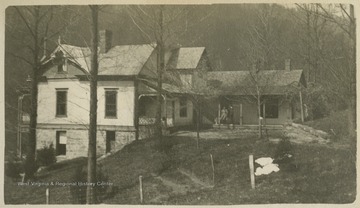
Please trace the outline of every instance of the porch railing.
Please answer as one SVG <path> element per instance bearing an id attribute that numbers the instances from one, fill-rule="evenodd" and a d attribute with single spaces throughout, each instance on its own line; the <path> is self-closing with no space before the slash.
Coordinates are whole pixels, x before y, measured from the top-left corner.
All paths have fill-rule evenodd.
<path id="1" fill-rule="evenodd" d="M 139 120 L 139 125 L 151 125 L 155 124 L 155 118 L 145 117 L 140 117 Z M 167 118 L 167 125 L 168 127 L 172 127 L 174 126 L 173 122 L 173 118 Z"/>

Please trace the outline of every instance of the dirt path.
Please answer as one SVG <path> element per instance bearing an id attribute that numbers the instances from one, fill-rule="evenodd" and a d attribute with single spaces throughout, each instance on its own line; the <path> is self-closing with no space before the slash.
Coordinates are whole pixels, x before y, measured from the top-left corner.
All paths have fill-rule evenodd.
<path id="1" fill-rule="evenodd" d="M 325 145 L 329 143 L 329 140 L 327 139 L 329 136 L 327 133 L 320 130 L 314 129 L 305 125 L 295 124 L 291 124 L 293 125 L 287 126 L 283 129 L 286 136 L 289 138 L 291 142 L 300 144 L 315 143 Z M 205 140 L 210 139 L 237 139 L 246 138 L 247 133 L 254 133 L 254 130 L 250 129 L 217 129 L 208 129 L 200 132 L 200 138 Z M 196 138 L 196 131 L 180 131 L 173 134 L 174 136 L 178 136 L 191 137 Z M 275 142 L 279 141 L 282 138 L 278 137 L 274 137 L 274 138 L 270 136 L 270 139 Z"/>
<path id="2" fill-rule="evenodd" d="M 182 185 L 165 178 L 161 176 L 157 176 L 156 179 L 160 180 L 164 185 L 171 188 L 172 190 L 172 194 L 178 195 L 185 194 L 190 190 L 188 185 Z"/>
<path id="3" fill-rule="evenodd" d="M 195 192 L 199 190 L 204 189 L 212 188 L 214 187 L 209 184 L 205 182 L 204 182 L 194 175 L 183 169 L 179 169 L 175 172 L 177 173 L 187 177 L 189 182 L 188 184 L 180 184 L 170 179 L 164 175 L 165 176 L 155 176 L 154 178 L 158 180 L 164 185 L 168 187 L 172 190 L 170 193 L 165 194 L 161 194 L 150 200 L 151 203 L 161 203 L 167 200 L 170 196 L 179 195 L 184 195 L 188 193 L 189 192 Z"/>
<path id="4" fill-rule="evenodd" d="M 213 188 L 213 186 L 200 180 L 200 179 L 193 174 L 192 174 L 187 171 L 183 169 L 178 169 L 179 172 L 186 176 L 195 184 L 202 189 L 205 188 Z"/>

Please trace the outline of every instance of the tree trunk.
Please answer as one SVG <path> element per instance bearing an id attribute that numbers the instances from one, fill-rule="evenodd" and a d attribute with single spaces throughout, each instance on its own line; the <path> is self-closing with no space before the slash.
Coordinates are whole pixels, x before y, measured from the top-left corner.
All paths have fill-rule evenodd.
<path id="1" fill-rule="evenodd" d="M 196 121 L 196 125 L 197 139 L 197 149 L 199 149 L 199 142 L 200 134 L 199 136 L 200 126 L 200 106 L 199 101 L 197 101 L 196 116 L 197 117 Z"/>
<path id="2" fill-rule="evenodd" d="M 350 94 L 350 111 L 349 109 L 350 117 L 351 121 L 349 126 L 350 130 L 350 135 L 354 137 L 356 137 L 356 114 L 357 116 L 356 107 L 356 20 L 354 14 L 354 5 L 350 5 L 350 34 L 351 34 L 353 38 L 352 51 L 352 58 L 353 66 L 350 66 L 351 75 Z"/>
<path id="3" fill-rule="evenodd" d="M 96 180 L 96 150 L 97 116 L 97 85 L 98 63 L 98 5 L 93 5 L 95 6 L 90 6 L 92 17 L 92 39 L 91 60 L 90 83 L 90 96 L 89 131 L 88 136 L 89 134 L 88 149 L 88 169 L 87 167 L 88 172 L 87 179 L 88 183 L 94 183 Z M 87 190 L 86 201 L 87 204 L 92 204 L 96 203 L 96 192 L 93 186 L 87 186 Z"/>
<path id="4" fill-rule="evenodd" d="M 157 100 L 155 124 L 156 126 L 156 132 L 155 134 L 160 141 L 162 138 L 162 124 L 161 120 L 162 110 L 162 75 L 164 71 L 164 65 L 165 67 L 164 58 L 164 50 L 163 29 L 163 8 L 161 5 L 159 16 L 159 24 L 160 26 L 159 37 L 157 41 L 157 89 Z"/>
<path id="5" fill-rule="evenodd" d="M 257 102 L 258 114 L 258 138 L 261 139 L 262 137 L 262 127 L 261 112 L 261 98 L 258 94 L 257 98 Z"/>
<path id="6" fill-rule="evenodd" d="M 157 86 L 158 90 L 157 90 L 156 109 L 156 116 L 155 120 L 156 130 L 156 134 L 157 138 L 161 140 L 162 138 L 162 123 L 161 119 L 162 111 L 162 68 L 163 63 L 162 62 L 163 59 L 161 58 L 163 52 L 161 43 L 159 43 L 157 47 L 158 47 L 158 61 L 157 80 Z"/>
<path id="7" fill-rule="evenodd" d="M 38 73 L 40 64 L 39 61 L 38 31 L 39 21 L 39 12 L 40 12 L 38 7 L 36 7 L 34 13 L 34 38 L 33 36 L 34 42 L 34 51 L 33 56 L 34 66 L 32 70 L 32 74 L 31 76 L 32 80 L 31 85 L 31 111 L 30 115 L 29 134 L 29 142 L 27 148 L 27 153 L 25 165 L 25 181 L 33 178 L 36 171 L 35 159 L 36 147 L 36 139 L 37 117 L 37 111 L 38 89 Z"/>

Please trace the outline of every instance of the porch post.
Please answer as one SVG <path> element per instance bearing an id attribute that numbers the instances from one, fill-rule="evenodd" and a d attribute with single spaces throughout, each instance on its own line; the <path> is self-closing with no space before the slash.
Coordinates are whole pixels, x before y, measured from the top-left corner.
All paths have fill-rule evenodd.
<path id="1" fill-rule="evenodd" d="M 302 124 L 304 121 L 304 113 L 303 106 L 302 93 L 300 89 L 299 93 L 300 103 L 301 117 Z"/>
<path id="2" fill-rule="evenodd" d="M 218 108 L 218 113 L 217 122 L 220 126 L 220 122 L 221 110 L 220 102 L 219 101 Z"/>
<path id="3" fill-rule="evenodd" d="M 263 130 L 265 129 L 266 132 L 266 102 L 264 102 L 263 105 L 263 117 L 262 126 L 264 127 Z"/>
<path id="4" fill-rule="evenodd" d="M 239 118 L 240 122 L 239 123 L 241 127 L 243 124 L 243 111 L 242 113 L 243 109 L 242 103 L 239 104 L 240 108 L 240 118 L 239 116 L 240 120 Z"/>

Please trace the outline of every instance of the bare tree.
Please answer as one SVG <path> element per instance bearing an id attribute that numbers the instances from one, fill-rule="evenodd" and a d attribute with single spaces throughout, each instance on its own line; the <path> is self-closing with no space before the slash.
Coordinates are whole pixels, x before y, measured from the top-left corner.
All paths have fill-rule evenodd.
<path id="1" fill-rule="evenodd" d="M 356 70 L 356 63 L 355 59 L 356 55 L 356 29 L 353 5 L 335 4 L 297 4 L 297 7 L 307 15 L 303 18 L 299 18 L 303 23 L 307 25 L 308 31 L 304 37 L 308 46 L 306 55 L 309 65 L 309 69 L 314 72 L 310 81 L 318 82 L 328 90 L 331 94 L 336 96 L 338 100 L 349 101 L 348 106 L 351 110 L 349 111 L 351 122 L 350 132 L 354 133 L 356 117 L 355 109 L 356 97 L 355 89 L 356 82 L 355 78 Z M 335 48 L 336 43 L 341 43 L 340 47 Z"/>
<path id="2" fill-rule="evenodd" d="M 257 107 L 258 127 L 258 137 L 262 139 L 262 123 L 264 118 L 260 116 L 262 111 L 261 107 L 264 102 L 264 91 L 269 87 L 267 83 L 271 78 L 264 76 L 263 70 L 273 70 L 275 67 L 275 63 L 276 55 L 279 54 L 279 47 L 278 49 L 279 41 L 277 36 L 280 32 L 278 28 L 273 27 L 276 23 L 274 20 L 274 10 L 273 5 L 265 5 L 259 5 L 257 12 L 257 22 L 248 31 L 250 40 L 247 45 L 248 50 L 249 48 L 248 59 L 253 66 L 249 67 L 246 83 L 243 88 L 244 94 L 249 95 L 244 97 L 251 103 L 255 103 Z"/>
<path id="3" fill-rule="evenodd" d="M 256 66 L 253 67 L 255 68 L 250 69 L 247 76 L 246 85 L 243 86 L 242 89 L 245 95 L 244 97 L 247 101 L 251 103 L 255 103 L 257 108 L 258 128 L 258 138 L 262 138 L 263 128 L 262 130 L 263 124 L 263 120 L 265 120 L 265 113 L 261 108 L 265 102 L 264 98 L 265 92 L 270 86 L 269 87 L 267 83 L 269 79 L 269 78 L 264 76 L 264 74 L 260 72 L 260 69 L 256 68 Z M 263 112 L 263 115 L 261 115 L 261 112 Z"/>
<path id="4" fill-rule="evenodd" d="M 56 6 L 34 6 L 30 7 L 26 6 L 24 7 L 13 7 L 13 8 L 20 18 L 26 29 L 23 33 L 24 35 L 22 39 L 29 41 L 23 45 L 30 53 L 32 57 L 30 61 L 26 55 L 10 54 L 18 58 L 31 66 L 31 90 L 30 88 L 31 98 L 30 122 L 29 129 L 29 138 L 25 167 L 26 180 L 33 178 L 36 168 L 35 162 L 36 140 L 37 112 L 37 103 L 38 85 L 41 68 L 43 50 L 45 55 L 46 50 L 45 45 L 46 40 L 50 40 L 68 25 L 64 24 L 55 28 L 50 25 L 53 24 Z"/>
<path id="5" fill-rule="evenodd" d="M 256 18 L 255 22 L 252 27 L 248 29 L 248 40 L 245 45 L 249 52 L 247 56 L 250 63 L 256 63 L 259 70 L 270 70 L 275 68 L 275 63 L 277 58 L 280 53 L 279 51 L 280 39 L 281 30 L 282 30 L 280 21 L 276 20 L 276 9 L 274 5 L 262 4 L 256 8 Z"/>
<path id="6" fill-rule="evenodd" d="M 348 96 L 350 99 L 349 108 L 350 106 L 349 116 L 351 120 L 349 128 L 350 129 L 350 133 L 353 137 L 355 135 L 356 123 L 356 26 L 356 22 L 354 14 L 354 5 L 350 4 L 350 5 L 339 4 L 334 6 L 338 10 L 340 10 L 341 16 L 340 18 L 330 9 L 325 8 L 325 6 L 321 4 L 317 4 L 322 11 L 323 12 L 320 16 L 335 24 L 345 33 L 346 33 L 349 39 L 348 44 L 351 52 L 344 58 L 347 60 L 348 66 L 344 74 L 346 78 L 348 86 Z"/>
<path id="7" fill-rule="evenodd" d="M 296 16 L 297 22 L 303 32 L 298 33 L 303 44 L 305 53 L 302 53 L 307 65 L 306 72 L 306 77 L 308 81 L 315 83 L 323 80 L 320 80 L 323 70 L 322 57 L 326 49 L 325 47 L 325 43 L 329 37 L 329 32 L 331 25 L 326 19 L 320 17 L 321 12 L 318 4 L 297 4 L 299 11 L 300 15 Z"/>
<path id="8" fill-rule="evenodd" d="M 193 103 L 193 107 L 195 111 L 196 115 L 195 120 L 196 124 L 196 136 L 197 148 L 199 148 L 200 130 L 200 125 L 202 124 L 203 120 L 207 118 L 207 115 L 204 115 L 203 112 L 205 113 L 207 112 L 202 109 L 206 109 L 207 103 L 206 105 L 206 100 L 207 100 L 217 97 L 219 94 L 218 90 L 211 85 L 207 83 L 207 78 L 206 73 L 210 70 L 210 66 L 205 66 L 205 68 L 201 68 L 195 69 L 192 74 L 192 79 L 188 80 L 183 79 L 180 85 L 181 90 L 185 93 L 187 98 Z M 180 77 L 182 74 L 175 70 L 174 72 Z M 207 61 L 205 56 L 205 60 L 199 60 L 202 61 Z M 205 65 L 198 64 L 203 67 Z"/>

